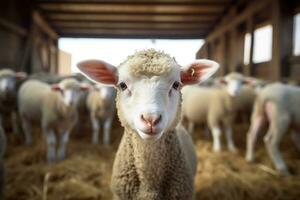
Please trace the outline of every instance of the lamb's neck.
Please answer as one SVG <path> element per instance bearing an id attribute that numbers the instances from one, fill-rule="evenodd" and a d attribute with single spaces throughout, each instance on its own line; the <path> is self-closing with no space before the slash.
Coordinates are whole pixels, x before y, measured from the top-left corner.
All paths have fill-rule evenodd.
<path id="1" fill-rule="evenodd" d="M 132 147 L 133 154 L 134 160 L 134 165 L 135 165 L 140 178 L 143 179 L 151 185 L 156 183 L 150 183 L 147 181 L 155 180 L 157 181 L 161 180 L 166 172 L 167 166 L 171 164 L 171 158 L 173 154 L 176 150 L 177 140 L 174 130 L 164 133 L 160 139 L 156 140 L 149 140 L 149 141 L 141 139 L 139 135 L 133 131 L 127 132 L 129 136 Z M 156 177 L 154 180 L 152 177 Z"/>

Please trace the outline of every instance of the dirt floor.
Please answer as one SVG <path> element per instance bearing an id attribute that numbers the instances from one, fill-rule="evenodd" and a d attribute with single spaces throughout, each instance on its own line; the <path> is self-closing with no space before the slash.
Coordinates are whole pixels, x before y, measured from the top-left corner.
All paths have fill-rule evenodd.
<path id="1" fill-rule="evenodd" d="M 122 132 L 120 125 L 116 122 L 113 129 L 113 142 L 112 146 L 108 148 L 104 148 L 99 145 L 95 146 L 90 144 L 90 134 L 79 136 L 72 135 L 68 150 L 68 159 L 60 163 L 50 166 L 45 163 L 45 147 L 40 136 L 36 133 L 35 140 L 35 144 L 32 148 L 24 146 L 19 138 L 12 134 L 8 136 L 9 143 L 5 159 L 6 165 L 6 200 L 90 200 L 111 199 L 112 195 L 109 187 L 112 165 L 117 148 Z M 248 164 L 244 159 L 245 137 L 247 126 L 237 126 L 235 129 L 235 140 L 240 151 L 235 154 L 230 153 L 224 148 L 224 152 L 216 154 L 211 151 L 211 139 L 203 137 L 204 134 L 199 127 L 193 135 L 198 156 L 198 168 L 196 180 L 196 199 L 211 199 L 234 200 L 251 199 L 255 200 L 266 199 L 274 200 L 281 199 L 300 199 L 300 155 L 295 148 L 288 136 L 283 143 L 282 148 L 284 157 L 291 169 L 294 175 L 289 177 L 283 177 L 276 175 L 271 162 L 262 143 L 260 143 L 257 149 L 257 162 L 254 164 Z"/>

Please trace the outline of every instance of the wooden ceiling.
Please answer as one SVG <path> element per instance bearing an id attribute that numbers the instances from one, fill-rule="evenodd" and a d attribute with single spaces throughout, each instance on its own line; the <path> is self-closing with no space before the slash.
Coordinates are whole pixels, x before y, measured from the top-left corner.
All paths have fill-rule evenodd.
<path id="1" fill-rule="evenodd" d="M 225 13 L 235 0 L 37 0 L 37 8 L 59 35 L 63 37 L 94 37 L 117 38 L 170 38 L 181 39 L 204 38 Z"/>

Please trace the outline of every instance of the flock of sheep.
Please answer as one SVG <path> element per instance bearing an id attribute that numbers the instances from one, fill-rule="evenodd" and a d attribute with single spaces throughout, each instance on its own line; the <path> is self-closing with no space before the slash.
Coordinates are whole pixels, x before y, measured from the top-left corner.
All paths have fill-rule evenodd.
<path id="1" fill-rule="evenodd" d="M 216 62 L 204 59 L 196 60 L 190 64 L 182 67 L 169 55 L 159 51 L 150 49 L 136 52 L 117 67 L 100 60 L 90 60 L 79 63 L 78 68 L 88 79 L 79 76 L 67 77 L 52 77 L 48 75 L 31 75 L 6 69 L 0 70 L 0 189 L 3 196 L 4 178 L 3 156 L 6 146 L 6 136 L 2 120 L 4 116 L 11 116 L 13 132 L 24 138 L 26 145 L 32 145 L 32 126 L 39 126 L 47 145 L 47 152 L 46 159 L 51 164 L 66 158 L 66 146 L 69 140 L 70 133 L 75 126 L 81 125 L 80 118 L 88 114 L 92 127 L 91 141 L 94 145 L 99 143 L 99 133 L 103 133 L 103 145 L 110 145 L 110 132 L 116 110 L 124 131 L 114 162 L 111 186 L 115 199 L 193 199 L 194 187 L 194 181 L 197 165 L 197 159 L 191 136 L 195 124 L 203 124 L 212 133 L 213 143 L 213 151 L 217 152 L 221 151 L 221 134 L 224 129 L 228 149 L 233 152 L 237 151 L 233 139 L 233 125 L 237 116 L 250 120 L 250 126 L 247 136 L 246 161 L 254 161 L 254 151 L 257 135 L 264 125 L 268 125 L 268 131 L 264 139 L 267 150 L 278 172 L 285 174 L 290 174 L 279 150 L 279 144 L 289 128 L 293 129 L 292 137 L 300 151 L 300 135 L 296 132 L 300 126 L 300 110 L 296 107 L 300 99 L 300 87 L 279 83 L 269 83 L 237 73 L 231 73 L 223 77 L 209 78 L 220 68 Z M 104 131 L 99 131 L 102 126 Z"/>

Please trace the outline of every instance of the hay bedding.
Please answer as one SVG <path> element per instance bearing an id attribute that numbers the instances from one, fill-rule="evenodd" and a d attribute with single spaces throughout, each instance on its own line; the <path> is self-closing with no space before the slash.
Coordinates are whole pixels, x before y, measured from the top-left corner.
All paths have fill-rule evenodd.
<path id="1" fill-rule="evenodd" d="M 5 160 L 7 169 L 6 182 L 6 200 L 103 200 L 112 198 L 109 186 L 113 160 L 120 138 L 122 129 L 118 123 L 115 122 L 113 132 L 113 145 L 109 148 L 104 148 L 100 145 L 96 146 L 90 144 L 90 134 L 83 135 L 79 138 L 72 137 L 68 149 L 69 155 L 68 159 L 60 163 L 50 166 L 45 163 L 45 148 L 42 142 L 38 142 L 32 147 L 26 147 L 13 135 L 9 135 L 9 145 Z M 289 200 L 296 199 L 300 199 L 300 158 L 299 154 L 291 143 L 288 137 L 283 145 L 283 153 L 286 160 L 295 175 L 292 177 L 281 177 L 276 175 L 271 162 L 267 155 L 262 143 L 259 144 L 257 154 L 258 158 L 256 164 L 249 164 L 245 162 L 244 157 L 246 126 L 236 128 L 235 140 L 239 148 L 239 152 L 235 154 L 225 151 L 221 153 L 217 154 L 211 152 L 211 139 L 207 140 L 201 137 L 201 130 L 197 128 L 194 136 L 195 144 L 198 156 L 198 168 L 196 180 L 196 199 L 213 199 L 232 200 L 251 199 L 255 200 L 266 199 L 270 199 L 274 200 L 285 199 Z M 40 141 L 39 136 L 35 136 L 35 141 Z"/>

